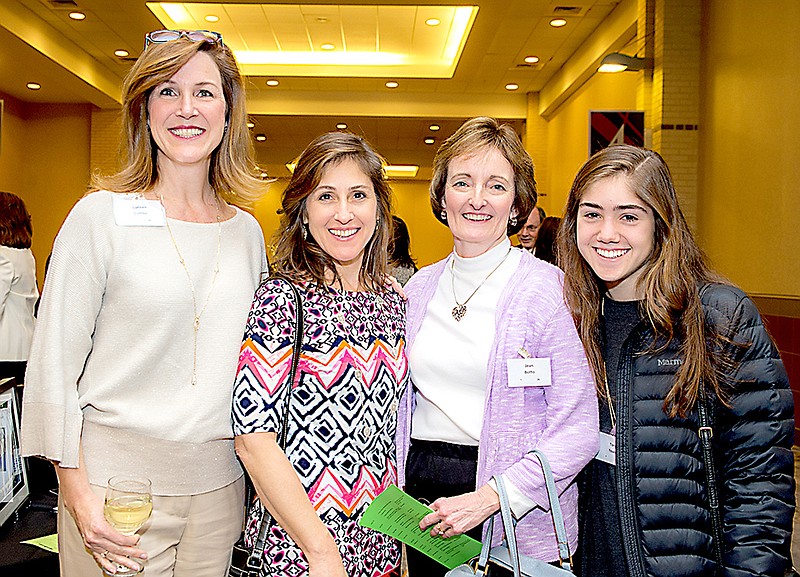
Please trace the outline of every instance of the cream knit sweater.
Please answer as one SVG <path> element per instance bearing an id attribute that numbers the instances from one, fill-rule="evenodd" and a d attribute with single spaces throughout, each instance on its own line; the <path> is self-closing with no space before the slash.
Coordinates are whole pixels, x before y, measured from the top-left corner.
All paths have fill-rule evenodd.
<path id="1" fill-rule="evenodd" d="M 90 483 L 102 485 L 114 474 L 141 473 L 151 478 L 155 495 L 193 495 L 224 487 L 242 474 L 234 453 L 230 414 L 232 390 L 238 353 L 248 313 L 265 261 L 263 236 L 255 218 L 241 211 L 221 224 L 220 271 L 211 291 L 218 244 L 219 225 L 169 220 L 170 227 L 191 275 L 199 313 L 212 290 L 201 319 L 197 345 L 197 385 L 192 385 L 194 307 L 189 282 L 165 226 L 144 227 L 116 225 L 112 207 L 114 193 L 102 191 L 87 195 L 73 208 L 56 238 L 28 363 L 23 405 L 22 453 L 42 456 L 68 467 L 77 467 L 81 448 Z"/>

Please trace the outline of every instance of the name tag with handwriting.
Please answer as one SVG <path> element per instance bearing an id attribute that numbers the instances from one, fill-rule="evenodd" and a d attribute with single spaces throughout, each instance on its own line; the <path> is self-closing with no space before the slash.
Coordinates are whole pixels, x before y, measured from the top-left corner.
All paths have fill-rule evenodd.
<path id="1" fill-rule="evenodd" d="M 113 197 L 113 208 L 115 223 L 120 226 L 162 227 L 166 225 L 166 216 L 163 205 L 158 200 L 149 200 L 144 198 L 138 194 L 115 194 Z"/>
<path id="2" fill-rule="evenodd" d="M 507 359 L 508 376 L 509 387 L 522 387 L 535 386 L 539 387 L 551 385 L 551 369 L 550 358 L 523 358 L 519 359 Z"/>

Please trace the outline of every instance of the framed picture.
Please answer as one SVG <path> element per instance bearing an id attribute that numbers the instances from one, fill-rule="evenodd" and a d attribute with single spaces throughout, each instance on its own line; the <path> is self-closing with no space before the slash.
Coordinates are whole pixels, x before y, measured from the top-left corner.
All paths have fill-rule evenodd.
<path id="1" fill-rule="evenodd" d="M 19 413 L 14 387 L 3 390 L 9 383 L 13 385 L 14 379 L 4 382 L 0 382 L 0 410 L 0 526 L 7 522 L 29 496 L 29 490 L 26 470 L 24 462 L 20 454 L 19 440 L 20 436 Z"/>
<path id="2" fill-rule="evenodd" d="M 612 144 L 628 144 L 641 147 L 645 145 L 644 111 L 590 111 L 590 133 L 589 152 L 590 156 L 602 149 Z"/>

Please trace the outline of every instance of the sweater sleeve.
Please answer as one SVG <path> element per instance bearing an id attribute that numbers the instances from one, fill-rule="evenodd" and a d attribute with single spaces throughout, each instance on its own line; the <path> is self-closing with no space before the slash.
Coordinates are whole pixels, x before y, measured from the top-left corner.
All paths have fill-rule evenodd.
<path id="1" fill-rule="evenodd" d="M 0 254 L 0 317 L 2 317 L 6 302 L 10 292 L 13 279 L 13 265 L 5 256 Z"/>
<path id="2" fill-rule="evenodd" d="M 584 352 L 572 319 L 562 299 L 558 298 L 558 303 L 543 328 L 536 356 L 550 358 L 551 370 L 551 384 L 544 388 L 546 408 L 545 425 L 536 447 L 546 454 L 554 475 L 559 493 L 564 491 L 580 471 L 597 453 L 599 443 L 597 398 L 593 381 Z M 546 511 L 550 508 L 542 471 L 537 459 L 527 453 L 523 458 L 509 467 L 504 473 L 515 489 Z M 516 498 L 517 504 L 514 511 L 519 517 L 521 501 Z"/>
<path id="3" fill-rule="evenodd" d="M 80 440 L 83 420 L 79 399 L 78 384 L 92 347 L 95 322 L 103 301 L 107 266 L 112 244 L 108 231 L 113 220 L 108 193 L 96 193 L 81 200 L 67 217 L 55 241 L 29 357 L 24 395 L 21 440 L 22 455 L 39 456 L 58 462 L 64 467 L 78 468 Z"/>
<path id="4" fill-rule="evenodd" d="M 723 576 L 740 577 L 757 575 L 782 576 L 790 564 L 790 549 L 794 503 L 794 462 L 791 448 L 794 430 L 793 401 L 786 372 L 774 345 L 753 302 L 736 288 L 717 286 L 712 295 L 715 302 L 707 309 L 712 321 L 730 341 L 723 345 L 725 356 L 731 362 L 732 378 L 728 384 L 730 408 L 720 406 L 717 410 L 716 450 L 725 543 Z"/>

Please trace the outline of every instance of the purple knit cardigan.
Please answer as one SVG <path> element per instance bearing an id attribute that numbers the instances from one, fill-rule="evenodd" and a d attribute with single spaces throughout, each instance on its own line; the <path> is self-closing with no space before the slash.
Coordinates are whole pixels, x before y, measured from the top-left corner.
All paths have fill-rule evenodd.
<path id="1" fill-rule="evenodd" d="M 553 470 L 572 551 L 577 543 L 577 485 L 573 482 L 576 475 L 598 450 L 598 410 L 595 389 L 583 348 L 563 298 L 561 271 L 523 251 L 519 267 L 500 296 L 496 317 L 495 336 L 488 362 L 483 424 L 479 442 L 476 486 L 483 486 L 493 475 L 502 474 L 538 505 L 519 521 L 516 532 L 521 553 L 547 561 L 558 560 L 557 546 L 542 472 L 535 458 L 525 454 L 536 447 L 546 454 Z M 408 298 L 407 349 L 411 348 L 449 258 L 419 271 L 405 287 Z M 521 346 L 533 357 L 551 358 L 552 385 L 544 387 L 508 387 L 506 360 L 520 358 L 518 352 Z M 409 446 L 414 393 L 410 383 L 398 410 L 397 448 L 398 482 L 401 487 L 405 485 L 405 464 Z M 500 531 L 495 530 L 495 541 L 499 542 Z M 410 368 L 413 382 L 413 364 Z"/>

